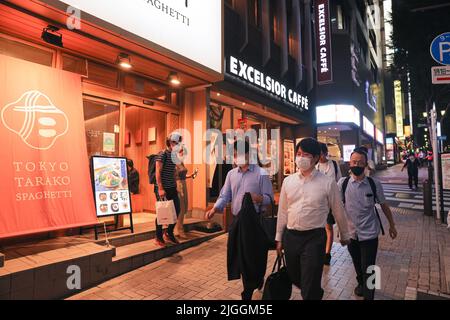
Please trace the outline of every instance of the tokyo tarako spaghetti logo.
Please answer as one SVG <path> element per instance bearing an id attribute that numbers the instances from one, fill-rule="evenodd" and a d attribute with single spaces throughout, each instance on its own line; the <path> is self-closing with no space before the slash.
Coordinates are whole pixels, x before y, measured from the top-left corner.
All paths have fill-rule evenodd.
<path id="1" fill-rule="evenodd" d="M 4 126 L 9 130 L 17 134 L 25 144 L 34 149 L 41 150 L 48 150 L 54 145 L 57 139 L 67 133 L 69 126 L 69 122 L 65 113 L 54 105 L 48 96 L 36 90 L 26 92 L 16 101 L 6 105 L 1 111 L 1 120 Z"/>

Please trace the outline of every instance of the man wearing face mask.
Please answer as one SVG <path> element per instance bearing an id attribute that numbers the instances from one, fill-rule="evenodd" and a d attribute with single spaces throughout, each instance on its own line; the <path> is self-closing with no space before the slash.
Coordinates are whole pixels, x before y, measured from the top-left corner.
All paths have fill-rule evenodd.
<path id="1" fill-rule="evenodd" d="M 268 248 L 265 242 L 267 239 L 260 225 L 245 225 L 244 220 L 239 215 L 243 204 L 243 200 L 246 193 L 250 193 L 256 213 L 260 213 L 264 207 L 270 204 L 273 197 L 273 189 L 267 172 L 256 164 L 250 163 L 250 146 L 248 141 L 236 141 L 234 144 L 234 161 L 237 167 L 229 171 L 219 196 L 213 208 L 206 213 L 205 218 L 210 220 L 217 212 L 223 212 L 227 204 L 231 202 L 231 209 L 234 217 L 229 232 L 229 236 L 227 248 L 228 252 L 228 279 L 231 280 L 242 278 L 244 290 L 241 295 L 243 300 L 250 300 L 255 289 L 262 287 L 264 280 L 264 276 L 266 269 Z"/>
<path id="2" fill-rule="evenodd" d="M 396 239 L 397 233 L 391 211 L 385 200 L 383 189 L 381 183 L 377 180 L 370 177 L 366 177 L 364 172 L 367 165 L 367 155 L 362 149 L 356 148 L 351 155 L 350 164 L 351 176 L 346 178 L 342 178 L 338 183 L 348 218 L 349 226 L 352 236 L 348 249 L 352 259 L 357 276 L 358 284 L 354 291 L 355 295 L 362 297 L 366 300 L 373 300 L 375 291 L 368 283 L 369 278 L 372 274 L 369 267 L 375 265 L 378 246 L 378 238 L 380 230 L 384 232 L 382 227 L 381 220 L 375 207 L 375 203 L 379 203 L 389 223 L 389 233 L 392 239 Z"/>
<path id="3" fill-rule="evenodd" d="M 420 164 L 418 159 L 415 157 L 414 153 L 411 153 L 405 163 L 401 170 L 403 172 L 404 168 L 407 167 L 409 188 L 412 190 L 413 189 L 413 185 L 412 184 L 414 179 L 414 184 L 416 191 L 418 188 L 418 172 Z"/>
<path id="4" fill-rule="evenodd" d="M 340 168 L 336 161 L 328 159 L 328 146 L 324 143 L 320 143 L 321 149 L 321 155 L 318 163 L 316 169 L 322 173 L 332 178 L 337 182 L 342 176 Z M 327 219 L 326 231 L 327 235 L 327 239 L 325 257 L 325 265 L 330 265 L 331 261 L 331 251 L 334 238 L 333 226 L 336 224 L 335 220 L 331 212 L 330 212 Z"/>
<path id="5" fill-rule="evenodd" d="M 324 265 L 324 255 L 326 243 L 326 233 L 325 228 L 330 209 L 340 229 L 341 235 L 341 244 L 346 246 L 351 236 L 348 232 L 347 221 L 336 182 L 333 177 L 329 177 L 315 169 L 321 153 L 319 142 L 312 138 L 305 138 L 296 145 L 296 162 L 299 172 L 291 175 L 284 180 L 280 194 L 276 237 L 278 254 L 282 255 L 284 250 L 288 272 L 291 280 L 300 290 L 304 300 L 322 300 L 324 291 L 321 287 L 322 274 Z"/>

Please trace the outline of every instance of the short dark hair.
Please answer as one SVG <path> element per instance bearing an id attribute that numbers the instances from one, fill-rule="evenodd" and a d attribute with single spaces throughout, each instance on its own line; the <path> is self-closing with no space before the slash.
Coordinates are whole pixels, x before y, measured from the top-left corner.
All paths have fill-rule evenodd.
<path id="1" fill-rule="evenodd" d="M 320 156 L 321 152 L 321 148 L 320 144 L 316 139 L 309 137 L 310 138 L 305 138 L 300 141 L 297 145 L 295 151 L 296 154 L 300 148 L 304 152 L 311 154 L 314 158 L 316 156 Z"/>
<path id="2" fill-rule="evenodd" d="M 368 150 L 367 147 L 363 146 L 361 146 L 355 149 L 359 149 L 367 154 L 368 154 Z"/>
<path id="3" fill-rule="evenodd" d="M 366 163 L 368 163 L 368 155 L 366 151 L 364 151 L 368 149 L 364 147 L 357 147 L 359 148 L 355 148 L 351 154 L 351 156 L 355 153 L 362 155 L 365 157 Z"/>
<path id="4" fill-rule="evenodd" d="M 323 154 L 327 154 L 328 152 L 328 148 L 326 143 L 320 143 L 321 151 Z"/>
<path id="5" fill-rule="evenodd" d="M 241 139 L 239 140 L 235 140 L 234 145 L 234 151 L 238 152 L 238 146 L 243 143 L 244 143 L 245 154 L 248 154 L 250 151 L 250 145 L 247 139 L 245 140 Z"/>

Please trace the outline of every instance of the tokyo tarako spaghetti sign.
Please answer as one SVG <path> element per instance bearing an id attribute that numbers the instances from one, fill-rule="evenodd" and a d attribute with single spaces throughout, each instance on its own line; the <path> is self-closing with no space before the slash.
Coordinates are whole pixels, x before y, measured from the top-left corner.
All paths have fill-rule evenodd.
<path id="1" fill-rule="evenodd" d="M 93 224 L 96 220 L 92 191 L 90 187 L 90 179 L 84 132 L 81 80 L 79 75 L 0 55 L 0 75 L 2 79 L 0 90 L 0 138 L 2 142 L 0 150 L 0 198 L 0 238 L 10 237 Z"/>

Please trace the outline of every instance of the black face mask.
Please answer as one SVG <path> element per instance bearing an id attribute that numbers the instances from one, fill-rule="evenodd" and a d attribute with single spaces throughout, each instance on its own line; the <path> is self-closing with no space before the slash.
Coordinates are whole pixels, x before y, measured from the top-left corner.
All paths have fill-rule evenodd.
<path id="1" fill-rule="evenodd" d="M 365 168 L 364 167 L 354 166 L 355 167 L 350 167 L 351 172 L 356 176 L 360 176 L 364 171 Z"/>

